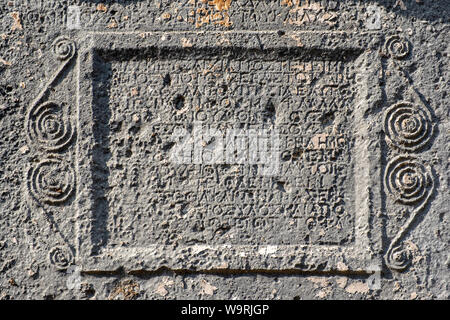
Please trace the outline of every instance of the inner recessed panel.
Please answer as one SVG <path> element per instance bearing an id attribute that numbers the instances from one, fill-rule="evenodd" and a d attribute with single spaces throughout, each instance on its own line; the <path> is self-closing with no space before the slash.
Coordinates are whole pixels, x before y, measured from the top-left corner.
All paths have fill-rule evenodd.
<path id="1" fill-rule="evenodd" d="M 180 50 L 167 48 L 142 51 L 99 51 L 95 53 L 93 83 L 94 93 L 95 147 L 93 161 L 96 232 L 105 235 L 102 245 L 111 248 L 119 246 L 144 247 L 151 244 L 310 245 L 350 244 L 354 239 L 354 230 L 353 127 L 355 84 L 354 59 L 358 56 L 354 52 L 293 50 L 255 51 L 238 48 L 219 50 Z"/>

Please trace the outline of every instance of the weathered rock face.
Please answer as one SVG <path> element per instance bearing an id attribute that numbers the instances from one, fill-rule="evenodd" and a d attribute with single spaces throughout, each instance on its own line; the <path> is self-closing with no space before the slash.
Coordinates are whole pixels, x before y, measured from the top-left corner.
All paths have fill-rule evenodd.
<path id="1" fill-rule="evenodd" d="M 247 0 L 113 1 L 75 0 L 71 1 L 7 0 L 0 2 L 0 213 L 0 297 L 4 299 L 146 299 L 150 298 L 283 299 L 448 299 L 448 134 L 449 1 L 355 1 Z"/>

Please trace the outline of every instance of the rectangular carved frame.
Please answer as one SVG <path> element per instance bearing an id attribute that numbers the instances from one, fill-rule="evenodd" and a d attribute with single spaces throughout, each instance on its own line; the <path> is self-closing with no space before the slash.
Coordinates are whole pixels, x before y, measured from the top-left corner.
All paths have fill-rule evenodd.
<path id="1" fill-rule="evenodd" d="M 89 33 L 77 42 L 79 48 L 76 67 L 78 81 L 77 89 L 76 129 L 78 133 L 76 151 L 77 192 L 76 197 L 76 246 L 75 263 L 82 266 L 84 271 L 112 271 L 122 267 L 131 271 L 144 270 L 152 271 L 164 267 L 176 270 L 188 269 L 203 270 L 216 270 L 223 269 L 239 271 L 248 270 L 292 270 L 316 272 L 344 272 L 367 273 L 374 271 L 374 266 L 380 266 L 382 257 L 382 225 L 378 218 L 382 205 L 381 194 L 382 190 L 381 173 L 382 156 L 379 135 L 380 127 L 369 126 L 371 105 L 367 103 L 366 97 L 380 94 L 380 87 L 369 85 L 382 69 L 378 51 L 381 41 L 380 34 L 373 32 L 293 32 L 283 36 L 275 32 L 248 32 L 211 32 Z M 183 48 L 179 38 L 187 39 L 195 49 L 221 46 L 226 48 L 241 47 L 258 50 L 301 47 L 307 50 L 354 50 L 359 52 L 358 63 L 358 105 L 354 106 L 356 120 L 364 120 L 354 133 L 356 139 L 354 180 L 355 184 L 355 240 L 351 245 L 339 246 L 280 245 L 276 246 L 226 245 L 210 245 L 174 246 L 155 245 L 144 247 L 125 247 L 101 250 L 99 254 L 92 254 L 93 245 L 90 234 L 96 231 L 93 225 L 92 167 L 91 163 L 93 148 L 96 142 L 93 135 L 93 85 L 91 75 L 93 71 L 93 60 L 97 50 L 143 49 L 153 47 L 170 47 Z"/>

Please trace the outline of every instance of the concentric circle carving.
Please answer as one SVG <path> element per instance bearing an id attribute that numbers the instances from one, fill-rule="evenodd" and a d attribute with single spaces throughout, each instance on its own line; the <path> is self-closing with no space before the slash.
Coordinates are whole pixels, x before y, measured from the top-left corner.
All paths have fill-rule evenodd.
<path id="1" fill-rule="evenodd" d="M 385 176 L 385 181 L 389 194 L 395 198 L 395 200 L 401 203 L 409 205 L 422 201 L 428 195 L 431 179 L 432 179 L 431 174 L 416 158 L 406 155 L 397 157 L 388 163 Z"/>
<path id="2" fill-rule="evenodd" d="M 397 246 L 388 251 L 386 258 L 386 263 L 388 267 L 394 270 L 401 271 L 405 270 L 409 265 L 411 262 L 411 256 L 410 252 L 406 249 L 404 249 L 400 246 Z"/>
<path id="3" fill-rule="evenodd" d="M 61 160 L 57 158 L 52 158 L 50 159 L 46 159 L 30 169 L 28 173 L 28 187 L 31 194 L 38 202 L 53 205 L 57 205 L 65 202 L 73 193 L 75 186 L 75 175 L 72 168 Z"/>
<path id="4" fill-rule="evenodd" d="M 403 150 L 411 152 L 423 148 L 430 140 L 433 134 L 433 127 L 432 118 L 430 112 L 426 109 L 408 102 L 401 102 L 392 106 L 386 111 L 385 118 L 385 132 L 389 141 L 397 147 Z"/>
<path id="5" fill-rule="evenodd" d="M 53 52 L 58 59 L 61 60 L 65 60 L 69 59 L 74 56 L 75 50 L 76 52 L 76 47 L 75 42 L 69 39 L 64 37 L 59 37 L 61 38 L 56 39 L 54 43 L 53 44 Z"/>
<path id="6" fill-rule="evenodd" d="M 28 133 L 31 141 L 37 143 L 40 147 L 49 151 L 56 151 L 64 148 L 71 142 L 74 132 L 69 120 L 64 117 L 62 105 L 61 106 L 55 102 L 50 101 L 33 107 L 29 112 L 28 121 Z"/>
<path id="7" fill-rule="evenodd" d="M 410 50 L 410 45 L 408 41 L 404 38 L 400 36 L 396 35 L 395 35 L 388 38 L 385 44 L 385 52 L 390 56 L 396 59 L 404 59 L 409 54 Z"/>
<path id="8" fill-rule="evenodd" d="M 63 246 L 56 246 L 51 249 L 49 253 L 49 259 L 50 263 L 56 267 L 57 269 L 64 270 L 68 268 L 73 262 L 73 255 L 70 249 L 70 248 Z"/>

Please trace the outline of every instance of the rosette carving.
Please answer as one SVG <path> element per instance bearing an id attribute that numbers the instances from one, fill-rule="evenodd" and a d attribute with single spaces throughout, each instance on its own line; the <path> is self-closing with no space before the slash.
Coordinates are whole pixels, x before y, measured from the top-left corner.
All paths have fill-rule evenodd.
<path id="1" fill-rule="evenodd" d="M 410 51 L 410 44 L 405 38 L 398 35 L 394 35 L 390 37 L 386 40 L 385 47 L 385 52 L 391 57 L 399 60 L 407 57 Z"/>
<path id="2" fill-rule="evenodd" d="M 398 246 L 388 250 L 388 252 L 386 258 L 386 262 L 389 268 L 394 269 L 392 270 L 402 271 L 404 270 L 410 265 L 411 261 L 411 256 L 410 252 L 406 249 L 402 248 L 402 246 Z"/>
<path id="3" fill-rule="evenodd" d="M 50 158 L 41 162 L 29 170 L 27 182 L 30 192 L 34 199 L 40 203 L 43 203 L 51 205 L 56 205 L 66 202 L 73 192 L 75 187 L 75 175 L 73 169 L 68 165 L 59 159 L 57 158 Z"/>
<path id="4" fill-rule="evenodd" d="M 385 114 L 385 131 L 388 141 L 396 147 L 405 151 L 416 151 L 424 147 L 429 142 L 433 135 L 434 126 L 432 122 L 432 116 L 428 109 L 408 102 L 400 102 L 390 107 Z"/>
<path id="5" fill-rule="evenodd" d="M 390 196 L 392 196 L 397 202 L 409 205 L 417 203 L 423 200 L 427 196 L 432 179 L 431 174 L 418 160 L 410 156 L 407 155 L 403 156 L 398 156 L 388 163 L 385 175 L 385 183 Z"/>
<path id="6" fill-rule="evenodd" d="M 64 115 L 62 106 L 61 106 L 55 102 L 50 101 L 33 107 L 30 110 L 27 119 L 27 128 L 29 137 L 32 143 L 37 143 L 40 148 L 50 151 L 56 151 L 64 148 L 69 145 L 73 137 L 73 129 L 71 123 Z"/>
<path id="7" fill-rule="evenodd" d="M 73 260 L 74 260 L 72 252 L 70 248 L 66 246 L 57 246 L 52 248 L 49 252 L 49 256 L 48 256 L 50 263 L 60 270 L 64 270 L 68 268 L 72 263 L 73 265 Z"/>
<path id="8" fill-rule="evenodd" d="M 53 52 L 58 59 L 63 61 L 66 60 L 70 59 L 74 56 L 76 49 L 75 43 L 71 40 L 65 37 L 59 37 L 54 41 L 53 46 Z"/>
<path id="9" fill-rule="evenodd" d="M 428 203 L 434 190 L 434 179 L 430 168 L 426 168 L 417 158 L 409 155 L 402 155 L 394 158 L 388 163 L 384 178 L 387 191 L 389 196 L 393 197 L 395 201 L 407 205 L 416 206 L 412 211 L 406 223 L 400 229 L 396 235 L 392 240 L 385 256 L 385 260 L 388 267 L 394 270 L 401 271 L 405 270 L 409 265 L 411 261 L 411 254 L 401 241 L 409 230 L 411 226 Z"/>

